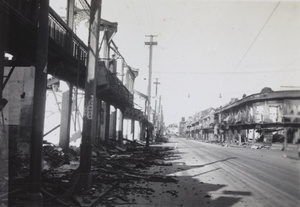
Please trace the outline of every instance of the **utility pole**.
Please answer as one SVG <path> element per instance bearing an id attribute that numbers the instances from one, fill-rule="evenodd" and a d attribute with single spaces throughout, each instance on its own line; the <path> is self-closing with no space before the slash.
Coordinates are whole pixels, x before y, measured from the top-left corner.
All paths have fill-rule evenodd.
<path id="1" fill-rule="evenodd" d="M 156 85 L 155 100 L 155 106 L 154 121 L 154 126 L 157 122 L 156 116 L 157 110 L 157 98 L 158 84 L 160 84 L 160 82 L 158 82 L 158 78 L 157 77 L 155 82 L 152 82 Z"/>
<path id="2" fill-rule="evenodd" d="M 161 129 L 161 95 L 159 98 L 159 108 L 158 111 L 159 109 L 158 115 L 159 113 L 159 119 L 158 117 L 159 123 L 159 132 Z"/>
<path id="3" fill-rule="evenodd" d="M 157 42 L 153 42 L 153 37 L 157 37 L 153 35 L 146 35 L 146 37 L 150 37 L 150 41 L 149 42 L 145 42 L 145 45 L 149 45 L 149 51 L 150 49 L 149 58 L 149 70 L 148 87 L 148 105 L 149 103 L 148 108 L 148 121 L 150 121 L 151 113 L 151 90 L 152 74 L 152 49 L 153 45 L 157 45 Z"/>
<path id="4" fill-rule="evenodd" d="M 148 118 L 148 122 L 150 122 L 151 116 L 151 92 L 152 74 L 152 49 L 153 45 L 157 45 L 157 42 L 153 42 L 153 37 L 156 37 L 153 35 L 146 35 L 146 37 L 150 37 L 150 41 L 149 42 L 145 42 L 145 45 L 149 45 L 150 54 L 149 55 L 149 70 L 148 87 Z M 149 147 L 149 142 L 151 136 L 152 138 L 152 130 L 149 129 L 149 125 L 147 128 L 146 146 L 147 147 Z"/>

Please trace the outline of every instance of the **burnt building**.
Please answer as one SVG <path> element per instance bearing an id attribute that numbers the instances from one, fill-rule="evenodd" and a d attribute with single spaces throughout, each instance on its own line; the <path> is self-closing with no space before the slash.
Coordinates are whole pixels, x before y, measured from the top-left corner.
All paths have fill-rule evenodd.
<path id="1" fill-rule="evenodd" d="M 287 143 L 296 143 L 300 137 L 300 90 L 280 91 L 274 91 L 270 88 L 263 88 L 260 93 L 254 94 L 248 96 L 244 95 L 240 100 L 236 99 L 226 105 L 216 109 L 215 116 L 215 120 L 218 127 L 218 131 L 222 141 L 228 142 L 232 142 L 236 140 L 241 144 L 242 141 L 254 142 L 255 141 L 260 141 L 271 144 L 273 142 L 277 142 L 284 141 L 284 148 Z"/>

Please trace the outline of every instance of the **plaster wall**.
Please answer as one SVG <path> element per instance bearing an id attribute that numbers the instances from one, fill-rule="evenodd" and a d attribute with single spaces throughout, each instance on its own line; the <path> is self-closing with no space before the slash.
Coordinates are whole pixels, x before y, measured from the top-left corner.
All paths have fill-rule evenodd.
<path id="1" fill-rule="evenodd" d="M 32 123 L 33 98 L 34 94 L 34 81 L 35 67 L 16 67 L 13 72 L 6 86 L 3 91 L 3 97 L 9 101 L 3 110 L 4 121 L 4 125 L 8 127 L 9 134 L 7 134 L 8 138 L 12 137 L 26 142 L 30 142 L 30 139 Z M 10 70 L 10 67 L 5 67 L 4 76 L 7 76 Z"/>

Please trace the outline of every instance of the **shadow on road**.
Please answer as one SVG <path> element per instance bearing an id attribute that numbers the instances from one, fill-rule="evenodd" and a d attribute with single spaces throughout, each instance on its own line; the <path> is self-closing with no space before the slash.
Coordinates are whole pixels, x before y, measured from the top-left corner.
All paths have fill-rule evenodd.
<path id="1" fill-rule="evenodd" d="M 204 182 L 201 182 L 201 177 L 196 178 L 196 177 L 204 174 L 208 174 L 221 169 L 222 168 L 217 168 L 196 174 L 192 175 L 188 175 L 187 171 L 195 169 L 200 168 L 220 162 L 225 162 L 231 159 L 237 159 L 237 157 L 232 157 L 208 163 L 201 165 L 188 165 L 184 162 L 180 162 L 179 159 L 181 153 L 173 149 L 171 156 L 175 156 L 177 159 L 172 162 L 172 166 L 164 170 L 164 176 L 173 175 L 178 180 L 178 184 L 169 183 L 155 188 L 155 192 L 160 192 L 161 195 L 167 196 L 171 196 L 169 199 L 165 197 L 162 201 L 166 203 L 159 203 L 159 205 L 164 206 L 185 206 L 189 207 L 200 206 L 217 206 L 228 207 L 232 206 L 237 203 L 242 199 L 242 196 L 251 196 L 253 193 L 246 191 L 233 191 L 226 189 L 227 185 L 221 184 L 216 184 Z M 218 193 L 214 192 L 218 191 Z"/>

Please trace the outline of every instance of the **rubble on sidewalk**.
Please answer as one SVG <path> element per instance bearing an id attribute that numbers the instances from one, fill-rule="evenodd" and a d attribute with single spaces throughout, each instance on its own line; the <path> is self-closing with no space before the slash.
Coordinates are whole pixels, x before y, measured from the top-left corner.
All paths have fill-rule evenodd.
<path id="1" fill-rule="evenodd" d="M 68 153 L 63 153 L 61 149 L 50 143 L 45 143 L 44 148 L 44 154 L 43 158 L 44 162 L 42 173 L 41 193 L 44 195 L 44 206 L 94 206 L 98 203 L 100 205 L 109 206 L 115 204 L 126 204 L 135 203 L 134 199 L 129 200 L 126 195 L 131 194 L 136 194 L 147 197 L 152 193 L 153 189 L 143 187 L 145 183 L 154 182 L 159 182 L 166 183 L 170 182 L 177 183 L 175 178 L 163 175 L 158 172 L 150 174 L 148 171 L 151 166 L 173 166 L 169 161 L 173 154 L 171 148 L 152 146 L 148 148 L 140 144 L 133 144 L 133 147 L 129 147 L 125 150 L 120 150 L 116 147 L 110 146 L 93 147 L 92 156 L 92 169 L 93 183 L 91 189 L 86 190 L 82 189 L 80 190 L 75 187 L 78 180 L 79 168 L 79 149 L 71 148 Z M 28 174 L 24 174 L 10 180 L 9 199 L 13 206 L 20 206 L 25 199 L 29 188 L 29 179 Z"/>

